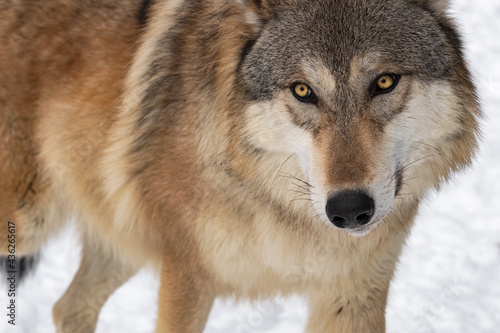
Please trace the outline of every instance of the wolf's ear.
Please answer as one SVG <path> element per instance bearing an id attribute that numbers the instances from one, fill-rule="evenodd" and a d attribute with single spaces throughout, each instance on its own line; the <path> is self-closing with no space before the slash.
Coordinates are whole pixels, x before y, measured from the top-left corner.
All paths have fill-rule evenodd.
<path id="1" fill-rule="evenodd" d="M 414 0 L 417 4 L 433 12 L 440 14 L 445 14 L 449 6 L 449 0 Z"/>
<path id="2" fill-rule="evenodd" d="M 252 26 L 252 30 L 256 33 L 260 32 L 266 21 L 268 21 L 273 15 L 280 0 L 235 0 L 238 4 L 243 7 L 245 22 Z"/>

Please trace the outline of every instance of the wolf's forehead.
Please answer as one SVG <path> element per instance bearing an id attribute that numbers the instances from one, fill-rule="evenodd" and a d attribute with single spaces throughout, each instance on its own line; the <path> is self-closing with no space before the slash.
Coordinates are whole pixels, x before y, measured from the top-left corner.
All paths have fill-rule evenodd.
<path id="1" fill-rule="evenodd" d="M 446 49 L 446 38 L 439 25 L 429 12 L 419 7 L 410 0 L 374 0 L 370 1 L 354 0 L 333 1 L 329 0 L 318 0 L 314 6 L 303 2 L 284 17 L 287 28 L 279 30 L 289 38 L 282 38 L 283 42 L 289 42 L 294 38 L 294 47 L 301 50 L 298 54 L 322 59 L 325 64 L 334 70 L 345 71 L 351 64 L 354 58 L 367 54 L 377 54 L 379 59 L 384 58 L 409 72 L 427 73 L 431 75 L 437 75 L 443 73 L 447 60 Z"/>

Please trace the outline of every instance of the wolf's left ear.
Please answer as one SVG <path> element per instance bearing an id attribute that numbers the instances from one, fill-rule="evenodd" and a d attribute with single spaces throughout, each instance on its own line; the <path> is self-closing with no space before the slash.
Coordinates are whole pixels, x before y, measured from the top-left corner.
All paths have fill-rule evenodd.
<path id="1" fill-rule="evenodd" d="M 449 6 L 449 0 L 414 0 L 416 3 L 425 8 L 433 12 L 440 14 L 445 14 Z"/>

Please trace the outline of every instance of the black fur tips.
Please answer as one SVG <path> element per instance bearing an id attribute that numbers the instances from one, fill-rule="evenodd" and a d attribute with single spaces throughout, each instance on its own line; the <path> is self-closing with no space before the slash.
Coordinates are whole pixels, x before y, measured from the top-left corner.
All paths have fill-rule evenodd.
<path id="1" fill-rule="evenodd" d="M 8 257 L 4 256 L 0 256 L 0 265 L 1 275 L 3 276 L 3 280 L 5 280 L 5 277 L 14 279 L 16 285 L 18 285 L 28 276 L 34 271 L 38 262 L 38 255 L 33 255 L 35 256 L 31 256 L 20 258 L 16 257 L 15 261 L 10 261 Z"/>
<path id="2" fill-rule="evenodd" d="M 138 14 L 138 20 L 141 25 L 143 25 L 147 24 L 149 17 L 149 9 L 152 4 L 153 0 L 143 0 L 139 9 Z"/>

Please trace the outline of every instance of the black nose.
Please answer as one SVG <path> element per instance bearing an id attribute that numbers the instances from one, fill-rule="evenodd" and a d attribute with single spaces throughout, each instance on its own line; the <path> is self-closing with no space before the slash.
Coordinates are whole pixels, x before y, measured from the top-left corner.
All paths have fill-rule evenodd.
<path id="1" fill-rule="evenodd" d="M 339 193 L 330 198 L 327 202 L 326 208 L 326 212 L 329 219 L 336 227 L 353 229 L 367 224 L 371 219 L 374 213 L 374 202 L 372 198 L 360 191 L 347 190 Z"/>

